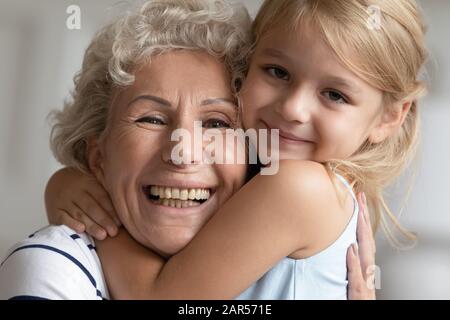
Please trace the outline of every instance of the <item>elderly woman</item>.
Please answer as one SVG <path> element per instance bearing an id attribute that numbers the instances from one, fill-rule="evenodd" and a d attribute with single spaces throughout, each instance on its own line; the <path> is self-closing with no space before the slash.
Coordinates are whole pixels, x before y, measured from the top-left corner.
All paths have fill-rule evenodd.
<path id="1" fill-rule="evenodd" d="M 179 128 L 193 132 L 195 121 L 202 121 L 204 128 L 235 128 L 239 122 L 235 96 L 230 84 L 233 80 L 230 75 L 238 75 L 246 45 L 250 21 L 246 11 L 241 8 L 201 2 L 172 1 L 165 4 L 152 1 L 142 7 L 139 12 L 125 17 L 102 29 L 94 38 L 85 55 L 81 72 L 75 79 L 73 101 L 57 114 L 53 132 L 52 147 L 58 159 L 65 165 L 98 172 L 97 177 L 107 189 L 124 226 L 137 241 L 163 255 L 176 252 L 188 242 L 227 199 L 244 184 L 247 168 L 245 164 L 228 165 L 197 163 L 190 165 L 176 165 L 171 161 L 172 131 Z M 100 299 L 109 297 L 100 262 L 96 253 L 95 242 L 87 233 L 79 234 L 66 226 L 49 226 L 17 244 L 11 249 L 0 270 L 0 299 L 18 298 L 71 299 Z M 148 185 L 161 186 L 168 184 L 181 190 L 194 190 L 200 201 L 178 201 L 185 207 L 180 214 L 173 208 L 160 206 L 149 201 Z M 140 24 L 148 27 L 139 29 Z"/>
<path id="2" fill-rule="evenodd" d="M 245 182 L 247 166 L 242 164 L 209 164 L 203 161 L 186 164 L 175 164 L 170 156 L 175 143 L 171 139 L 172 130 L 182 128 L 193 133 L 195 121 L 201 121 L 205 128 L 217 128 L 220 135 L 224 133 L 224 128 L 239 128 L 236 91 L 244 70 L 245 54 L 248 50 L 250 21 L 245 9 L 231 6 L 221 1 L 171 1 L 163 2 L 149 1 L 137 13 L 128 15 L 100 31 L 86 52 L 81 73 L 75 79 L 76 86 L 72 101 L 62 112 L 56 114 L 56 123 L 53 131 L 52 148 L 58 159 L 65 165 L 92 172 L 108 193 L 123 226 L 137 242 L 162 256 L 170 256 L 183 248 L 209 219 Z M 40 230 L 11 249 L 0 270 L 0 298 L 65 299 L 95 299 L 110 298 L 96 249 L 96 241 L 85 233 L 78 234 L 67 226 L 51 226 Z M 165 205 L 152 198 L 155 187 L 159 194 L 169 192 L 174 195 Z M 363 278 L 361 274 L 352 285 L 357 289 L 349 294 L 354 298 L 363 298 L 365 293 L 359 291 Z M 357 270 L 360 262 L 352 259 L 351 264 Z M 183 156 L 193 151 L 188 148 L 183 148 Z M 189 200 L 180 194 L 189 192 Z"/>

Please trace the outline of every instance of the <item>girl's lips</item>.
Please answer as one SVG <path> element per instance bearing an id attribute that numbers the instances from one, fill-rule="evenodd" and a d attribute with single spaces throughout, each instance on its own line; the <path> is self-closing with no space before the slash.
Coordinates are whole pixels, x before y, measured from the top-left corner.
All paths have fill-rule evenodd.
<path id="1" fill-rule="evenodd" d="M 281 130 L 283 129 L 278 129 L 279 131 L 279 136 L 280 140 L 289 144 L 299 144 L 312 143 L 312 141 L 306 140 L 288 133 L 288 132 Z M 261 120 L 261 121 L 267 128 L 269 130 L 277 129 L 278 128 L 273 128 L 266 123 L 265 121 Z"/>
<path id="2" fill-rule="evenodd" d="M 313 143 L 310 141 L 293 139 L 283 136 L 280 132 L 279 137 L 280 145 L 285 144 L 285 145 L 298 146 L 305 146 L 310 145 Z"/>

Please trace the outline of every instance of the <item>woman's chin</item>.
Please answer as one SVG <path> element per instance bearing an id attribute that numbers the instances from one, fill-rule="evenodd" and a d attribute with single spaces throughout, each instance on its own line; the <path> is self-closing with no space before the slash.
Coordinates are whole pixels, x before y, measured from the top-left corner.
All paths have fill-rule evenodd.
<path id="1" fill-rule="evenodd" d="M 161 236 L 153 238 L 152 244 L 147 246 L 148 247 L 163 257 L 168 258 L 174 255 L 183 249 L 193 238 L 198 230 L 183 230 L 174 230 L 170 232 L 167 230 L 163 230 L 163 234 Z"/>

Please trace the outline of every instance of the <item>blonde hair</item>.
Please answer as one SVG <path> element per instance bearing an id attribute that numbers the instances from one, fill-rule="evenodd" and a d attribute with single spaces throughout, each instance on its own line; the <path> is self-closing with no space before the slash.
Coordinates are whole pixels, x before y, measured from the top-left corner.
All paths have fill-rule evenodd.
<path id="1" fill-rule="evenodd" d="M 265 0 L 253 24 L 254 49 L 260 40 L 276 26 L 285 26 L 290 31 L 297 31 L 300 26 L 308 23 L 313 25 L 343 64 L 371 85 L 384 93 L 385 108 L 389 108 L 393 102 L 410 99 L 413 103 L 400 130 L 377 145 L 366 141 L 354 155 L 344 160 L 331 160 L 325 163 L 329 172 L 337 172 L 346 177 L 351 182 L 355 192 L 364 191 L 373 215 L 372 222 L 375 231 L 380 223 L 392 244 L 399 248 L 404 247 L 389 227 L 389 220 L 401 234 L 411 241 L 416 239 L 415 234 L 404 229 L 386 204 L 382 190 L 397 177 L 415 156 L 419 139 L 419 118 L 417 101 L 425 91 L 425 85 L 418 78 L 427 56 L 424 40 L 425 29 L 415 0 L 335 0 L 331 1 L 317 0 Z M 375 6 L 381 12 L 379 29 L 370 30 L 368 24 L 371 18 L 370 6 Z"/>
<path id="2" fill-rule="evenodd" d="M 67 166 L 72 166 L 84 171 L 88 170 L 86 155 L 86 139 L 93 136 L 100 136 L 106 127 L 114 86 L 130 86 L 134 81 L 133 69 L 152 56 L 172 50 L 203 50 L 211 55 L 220 59 L 224 62 L 232 77 L 231 88 L 235 94 L 245 71 L 245 55 L 251 42 L 250 37 L 251 20 L 245 8 L 240 5 L 228 3 L 224 0 L 151 0 L 145 2 L 139 9 L 129 12 L 103 28 L 95 35 L 85 54 L 81 70 L 74 78 L 75 88 L 70 102 L 66 102 L 63 110 L 51 112 L 50 116 L 53 123 L 50 140 L 51 149 L 58 161 Z"/>

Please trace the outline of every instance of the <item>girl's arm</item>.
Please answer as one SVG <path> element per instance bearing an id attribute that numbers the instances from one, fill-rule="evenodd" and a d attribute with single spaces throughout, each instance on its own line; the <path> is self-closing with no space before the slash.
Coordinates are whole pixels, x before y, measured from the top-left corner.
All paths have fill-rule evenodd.
<path id="1" fill-rule="evenodd" d="M 209 221 L 186 247 L 167 261 L 153 253 L 139 246 L 122 233 L 119 237 L 98 243 L 97 247 L 112 296 L 119 299 L 232 299 L 241 293 L 279 261 L 295 252 L 297 256 L 310 256 L 328 246 L 338 238 L 349 221 L 352 213 L 342 207 L 337 197 L 337 193 L 325 168 L 316 162 L 281 161 L 279 172 L 272 176 L 258 176 L 253 179 L 231 198 Z"/>

